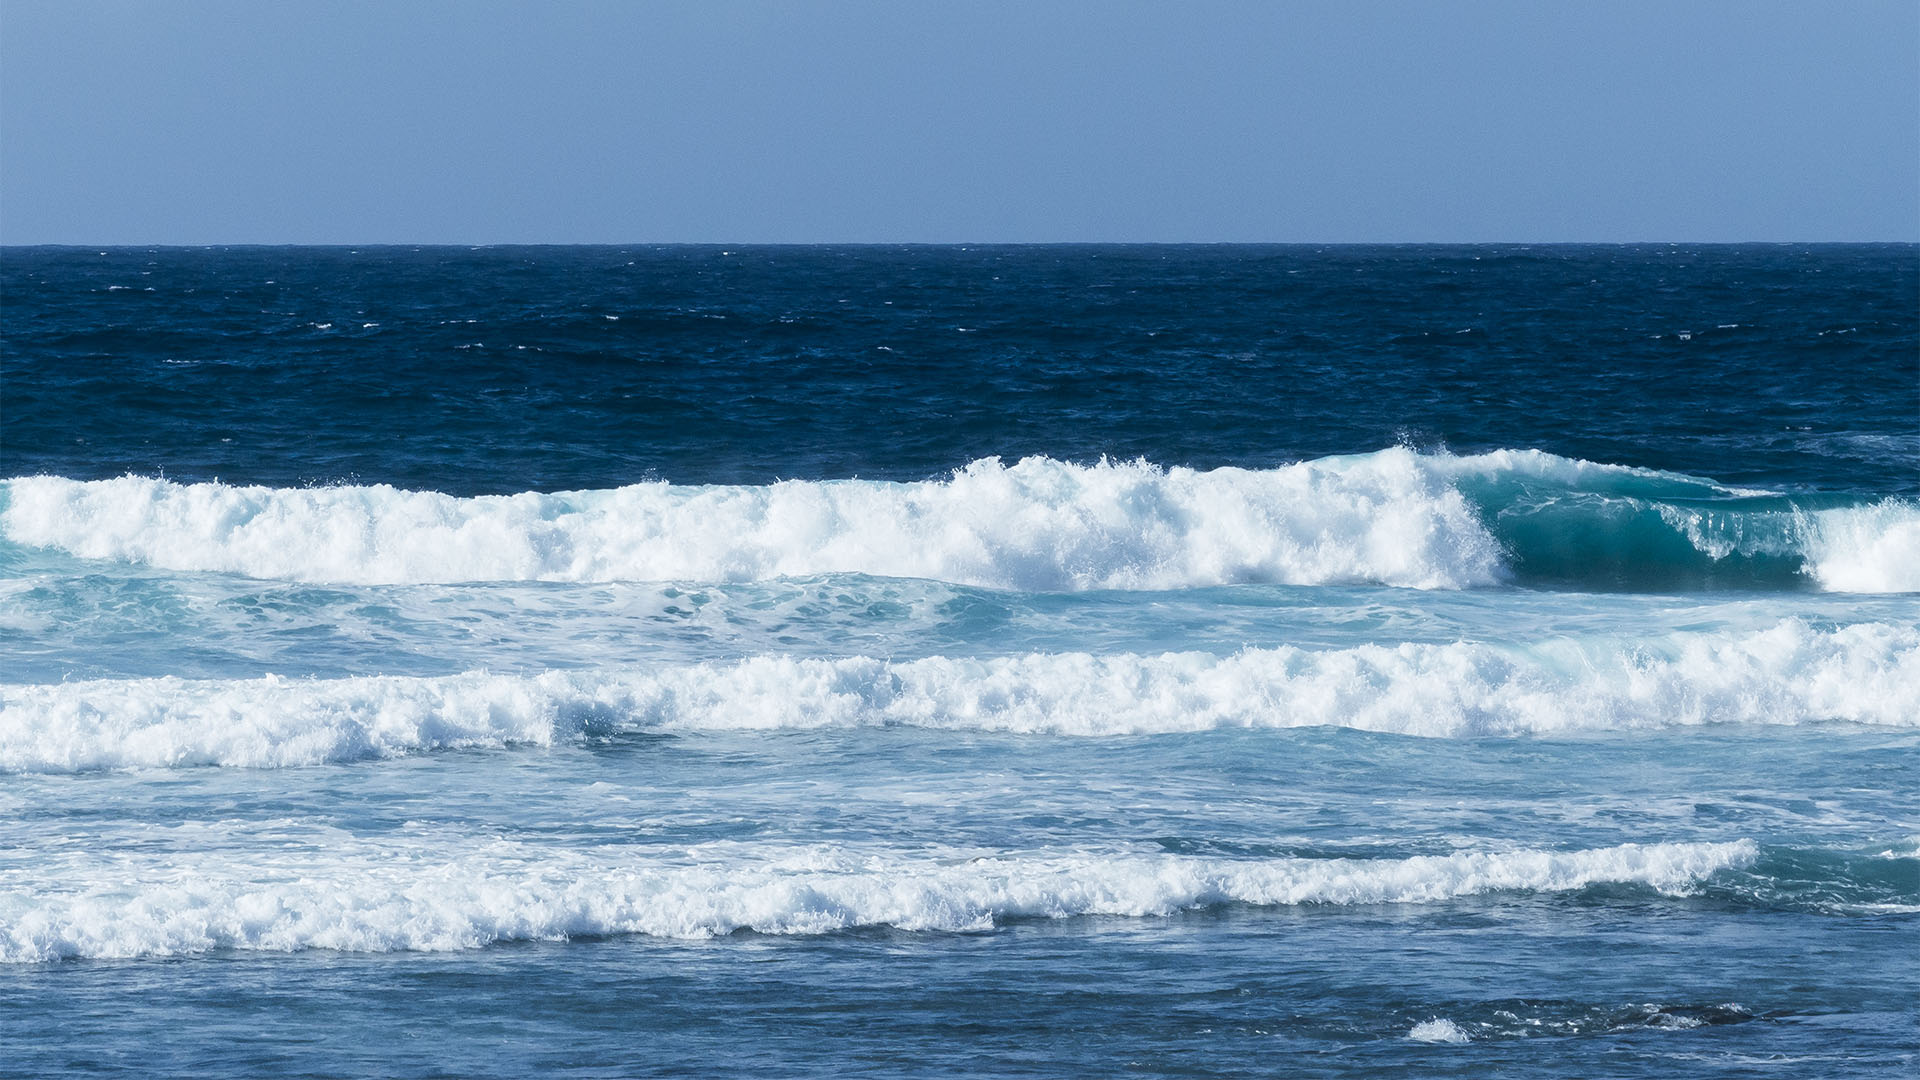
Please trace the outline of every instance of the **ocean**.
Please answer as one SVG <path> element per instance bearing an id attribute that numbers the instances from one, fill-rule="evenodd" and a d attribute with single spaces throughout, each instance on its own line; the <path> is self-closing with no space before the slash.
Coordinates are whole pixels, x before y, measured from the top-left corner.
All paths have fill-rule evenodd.
<path id="1" fill-rule="evenodd" d="M 237 1077 L 808 1076 L 1810 1077 L 1907 1075 L 1920 1056 L 1920 249 L 1912 245 L 1594 246 L 1089 246 L 6 249 L 0 253 L 0 929 L 0 1075 Z"/>

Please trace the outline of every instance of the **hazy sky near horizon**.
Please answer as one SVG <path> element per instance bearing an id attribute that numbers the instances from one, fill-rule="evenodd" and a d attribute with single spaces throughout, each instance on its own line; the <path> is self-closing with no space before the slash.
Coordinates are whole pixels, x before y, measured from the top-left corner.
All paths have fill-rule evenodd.
<path id="1" fill-rule="evenodd" d="M 1920 7 L 1910 0 L 1586 2 L 967 2 L 459 2 L 295 3 L 0 0 L 0 244 L 279 243 L 1197 241 L 1645 241 L 1920 240 Z"/>

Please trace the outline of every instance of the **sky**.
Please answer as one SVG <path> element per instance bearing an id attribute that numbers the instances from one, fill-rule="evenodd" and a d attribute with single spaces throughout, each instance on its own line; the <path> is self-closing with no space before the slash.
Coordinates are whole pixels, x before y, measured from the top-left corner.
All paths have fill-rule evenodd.
<path id="1" fill-rule="evenodd" d="M 1908 0 L 1325 2 L 1301 0 L 831 2 L 261 2 L 0 0 L 0 244 L 215 244 L 219 243 L 1920 241 L 1920 5 Z"/>

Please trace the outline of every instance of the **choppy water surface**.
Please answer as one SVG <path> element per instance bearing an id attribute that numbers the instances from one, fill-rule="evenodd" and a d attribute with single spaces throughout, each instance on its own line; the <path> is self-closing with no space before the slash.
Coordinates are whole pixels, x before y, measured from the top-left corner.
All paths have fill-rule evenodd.
<path id="1" fill-rule="evenodd" d="M 5 250 L 0 570 L 0 1073 L 36 1075 L 1891 1075 L 1920 1054 L 1920 256 L 1912 246 L 1625 248 L 741 248 Z"/>

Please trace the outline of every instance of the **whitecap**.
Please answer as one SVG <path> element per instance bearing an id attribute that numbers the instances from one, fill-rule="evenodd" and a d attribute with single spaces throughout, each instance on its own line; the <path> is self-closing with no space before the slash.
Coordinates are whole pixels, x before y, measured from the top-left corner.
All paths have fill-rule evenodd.
<path id="1" fill-rule="evenodd" d="M 1877 623 L 1822 629 L 1793 618 L 1761 631 L 1680 633 L 1630 641 L 1555 640 L 1524 648 L 1475 643 L 1371 645 L 1343 649 L 1249 648 L 1232 655 L 1037 653 L 987 658 L 934 656 L 915 660 L 759 656 L 731 662 L 517 675 L 476 672 L 440 677 L 190 680 L 175 677 L 0 686 L 0 771 L 44 772 L 197 766 L 286 767 L 389 757 L 448 748 L 535 746 L 623 731 L 773 730 L 891 726 L 1089 737 L 1330 726 L 1425 737 L 1502 737 L 1725 724 L 1793 724 L 1831 721 L 1902 727 L 1920 725 L 1920 629 Z"/>
<path id="2" fill-rule="evenodd" d="M 1203 907 L 1433 903 L 1494 892 L 1566 892 L 1601 884 L 1634 884 L 1681 896 L 1718 871 L 1748 865 L 1759 856 L 1753 842 L 1634 844 L 1575 851 L 1473 851 L 1395 859 L 1225 858 L 1077 851 L 982 855 L 959 851 L 910 854 L 820 846 L 775 849 L 719 844 L 674 852 L 579 852 L 513 842 L 422 835 L 372 842 L 333 829 L 324 843 L 249 850 L 219 843 L 177 853 L 68 853 L 0 885 L 0 963 L 30 963 L 69 958 L 162 956 L 238 950 L 450 951 L 502 942 L 626 934 L 701 940 L 741 931 L 806 936 L 881 925 L 911 932 L 983 932 L 1014 918 L 1161 917 Z M 234 826 L 255 837 L 264 826 L 244 821 Z"/>
<path id="3" fill-rule="evenodd" d="M 1470 1041 L 1470 1036 L 1450 1020 L 1442 1017 L 1436 1017 L 1416 1024 L 1408 1031 L 1408 1038 L 1422 1042 L 1452 1044 L 1463 1044 Z"/>

